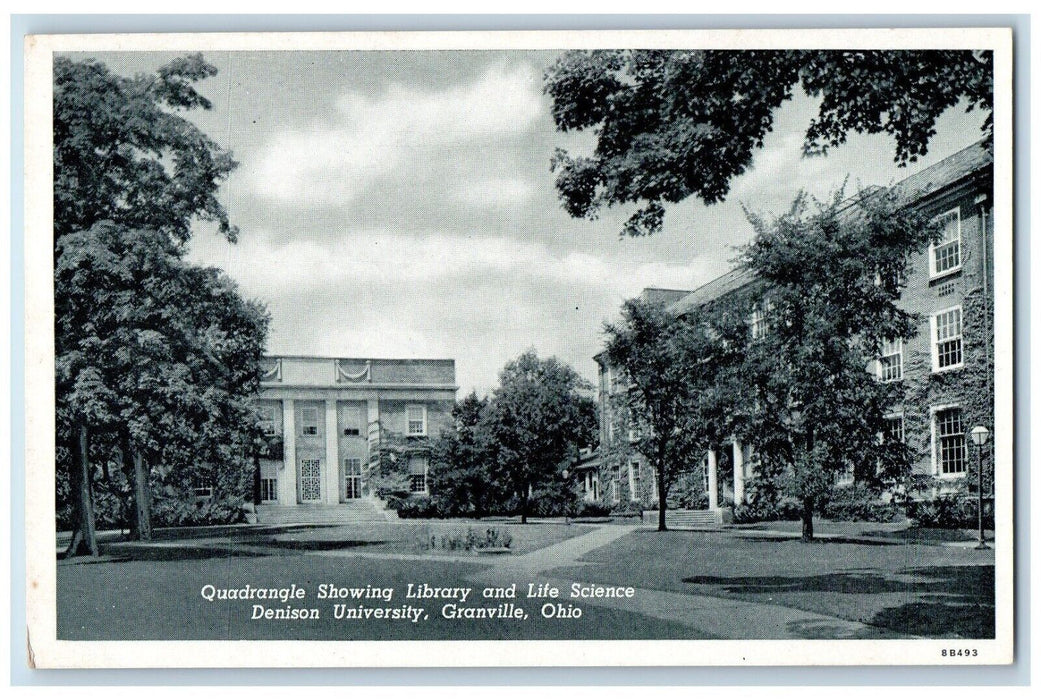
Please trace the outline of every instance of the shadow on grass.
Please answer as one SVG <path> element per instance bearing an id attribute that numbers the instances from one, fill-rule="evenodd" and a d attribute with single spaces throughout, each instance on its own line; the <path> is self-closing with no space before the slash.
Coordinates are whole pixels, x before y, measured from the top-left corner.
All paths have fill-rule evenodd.
<path id="1" fill-rule="evenodd" d="M 962 542 L 975 541 L 978 536 L 965 530 L 921 528 L 909 527 L 901 530 L 887 531 L 867 531 L 861 534 L 865 536 L 893 538 L 902 542 L 920 542 L 924 543 L 951 542 Z"/>
<path id="2" fill-rule="evenodd" d="M 867 624 L 917 636 L 942 637 L 994 638 L 995 630 L 994 611 L 995 607 L 994 566 L 947 566 L 911 568 L 885 574 L 874 572 L 850 572 L 805 576 L 752 576 L 746 577 L 696 576 L 684 578 L 684 583 L 719 587 L 721 591 L 736 597 L 756 599 L 764 595 L 774 596 L 785 593 L 821 593 L 866 594 L 902 593 L 913 595 L 917 600 L 879 610 L 870 620 L 862 620 Z"/>
<path id="3" fill-rule="evenodd" d="M 316 551 L 330 551 L 381 545 L 386 544 L 386 540 L 286 540 L 270 539 L 260 543 L 265 546 L 293 550 Z"/>
<path id="4" fill-rule="evenodd" d="M 824 545 L 847 544 L 882 547 L 891 546 L 900 546 L 906 543 L 901 541 L 876 539 L 865 539 L 852 536 L 831 536 L 827 537 L 817 537 L 809 544 L 816 545 Z M 797 541 L 799 537 L 795 536 L 771 535 L 747 535 L 741 534 L 737 536 L 743 541 L 754 542 L 772 542 L 770 543 Z"/>
<path id="5" fill-rule="evenodd" d="M 242 549 L 233 544 L 224 545 L 196 546 L 187 544 L 182 546 L 144 546 L 137 544 L 115 543 L 101 548 L 102 557 L 93 561 L 88 557 L 65 558 L 64 554 L 58 554 L 58 560 L 68 564 L 104 563 L 134 561 L 170 561 L 245 558 L 255 558 L 269 555 L 264 553 Z"/>

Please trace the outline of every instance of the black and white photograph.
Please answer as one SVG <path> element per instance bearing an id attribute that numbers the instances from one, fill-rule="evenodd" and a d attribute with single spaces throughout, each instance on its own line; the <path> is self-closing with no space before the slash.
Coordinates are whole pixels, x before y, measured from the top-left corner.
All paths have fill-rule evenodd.
<path id="1" fill-rule="evenodd" d="M 36 667 L 241 666 L 1003 664 L 1012 662 L 1012 258 L 1011 33 L 1004 29 L 909 30 L 29 36 L 26 62 L 26 514 L 29 650 Z"/>

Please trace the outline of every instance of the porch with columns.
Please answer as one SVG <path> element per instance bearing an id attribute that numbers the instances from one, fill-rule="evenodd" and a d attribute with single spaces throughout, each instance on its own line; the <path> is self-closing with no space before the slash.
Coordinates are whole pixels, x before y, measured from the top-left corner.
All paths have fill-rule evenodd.
<path id="1" fill-rule="evenodd" d="M 745 484 L 745 462 L 744 447 L 739 440 L 733 438 L 723 447 L 731 452 L 732 482 L 732 499 L 735 506 L 744 504 Z M 719 450 L 714 448 L 707 451 L 707 478 L 708 506 L 709 510 L 716 510 L 720 509 L 719 496 Z"/>

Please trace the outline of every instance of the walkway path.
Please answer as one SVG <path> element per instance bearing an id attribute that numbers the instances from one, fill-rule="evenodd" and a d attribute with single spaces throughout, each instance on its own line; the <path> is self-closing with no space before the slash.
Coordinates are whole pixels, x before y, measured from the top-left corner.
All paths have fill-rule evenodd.
<path id="1" fill-rule="evenodd" d="M 470 580 L 485 585 L 507 585 L 517 582 L 519 589 L 530 582 L 548 584 L 561 590 L 562 602 L 618 609 L 684 625 L 698 631 L 696 637 L 726 639 L 863 639 L 900 636 L 892 632 L 853 621 L 776 605 L 698 595 L 634 588 L 632 597 L 570 599 L 573 581 L 538 574 L 560 567 L 590 565 L 578 560 L 585 554 L 608 544 L 638 529 L 634 526 L 609 525 L 530 553 L 498 561 L 492 566 L 470 576 Z"/>

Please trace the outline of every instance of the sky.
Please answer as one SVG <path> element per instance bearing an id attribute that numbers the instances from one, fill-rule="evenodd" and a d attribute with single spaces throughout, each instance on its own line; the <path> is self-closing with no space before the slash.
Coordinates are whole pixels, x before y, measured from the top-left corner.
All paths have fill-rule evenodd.
<path id="1" fill-rule="evenodd" d="M 528 349 L 564 360 L 592 382 L 597 374 L 593 356 L 603 347 L 603 324 L 615 318 L 622 302 L 647 287 L 693 289 L 732 268 L 737 248 L 753 235 L 741 205 L 765 214 L 783 212 L 801 189 L 822 198 L 841 186 L 889 185 L 979 140 L 982 115 L 954 108 L 942 116 L 927 156 L 907 168 L 896 168 L 891 136 L 855 136 L 825 157 L 803 158 L 800 145 L 817 102 L 801 93 L 776 112 L 774 126 L 748 172 L 735 179 L 726 202 L 708 207 L 693 198 L 669 208 L 661 235 L 621 240 L 619 230 L 633 209 L 611 209 L 594 222 L 571 219 L 560 206 L 549 165 L 555 147 L 587 153 L 593 145 L 592 135 L 556 133 L 541 79 L 558 52 L 402 51 L 394 52 L 213 52 L 204 55 L 220 72 L 197 86 L 213 103 L 213 110 L 186 115 L 220 145 L 232 150 L 239 165 L 218 193 L 241 232 L 237 244 L 226 243 L 208 224 L 195 227 L 188 257 L 196 263 L 221 267 L 237 281 L 244 296 L 262 301 L 272 315 L 268 353 L 342 357 L 453 358 L 461 392 L 490 393 L 504 364 Z M 127 75 L 155 70 L 176 54 L 95 54 L 115 72 Z"/>

